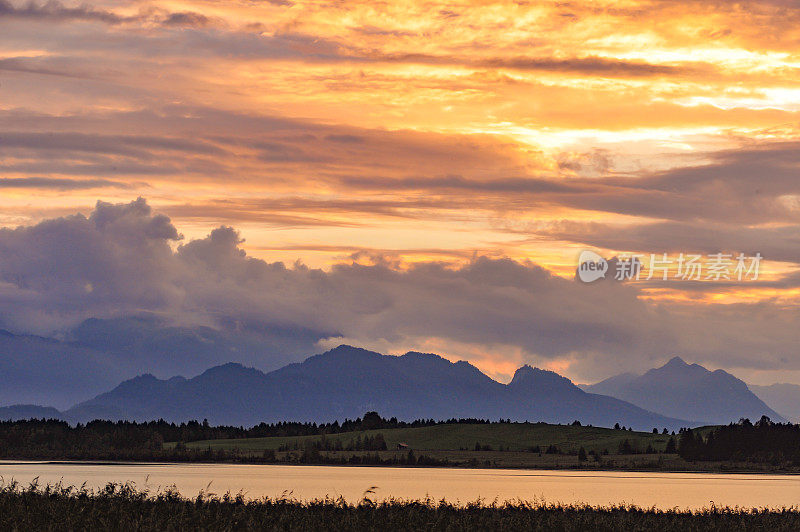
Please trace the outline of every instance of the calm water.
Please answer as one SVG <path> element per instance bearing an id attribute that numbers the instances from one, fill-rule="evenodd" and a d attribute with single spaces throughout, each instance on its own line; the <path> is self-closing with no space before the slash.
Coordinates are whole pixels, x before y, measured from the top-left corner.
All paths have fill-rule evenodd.
<path id="1" fill-rule="evenodd" d="M 487 470 L 363 467 L 204 464 L 165 464 L 107 465 L 71 463 L 0 462 L 0 475 L 6 483 L 12 478 L 27 484 L 38 475 L 41 484 L 62 481 L 66 484 L 100 487 L 111 481 L 117 482 L 134 481 L 138 487 L 154 491 L 174 484 L 183 495 L 192 496 L 203 490 L 218 494 L 242 491 L 249 497 L 278 497 L 284 494 L 304 500 L 329 496 L 341 496 L 350 501 L 358 501 L 367 489 L 376 485 L 374 498 L 444 498 L 451 502 L 467 502 L 482 498 L 487 501 L 520 499 L 570 503 L 581 502 L 597 505 L 628 503 L 644 507 L 695 509 L 709 506 L 712 501 L 718 506 L 773 507 L 800 505 L 800 476 L 733 474 L 554 471 L 528 470 Z"/>

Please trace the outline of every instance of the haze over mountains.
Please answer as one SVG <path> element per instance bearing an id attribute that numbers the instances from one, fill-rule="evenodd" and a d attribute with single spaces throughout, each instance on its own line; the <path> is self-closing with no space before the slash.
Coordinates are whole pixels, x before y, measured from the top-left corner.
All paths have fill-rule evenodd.
<path id="1" fill-rule="evenodd" d="M 518 370 L 508 385 L 494 381 L 467 362 L 451 362 L 436 355 L 411 352 L 397 358 L 349 346 L 341 346 L 328 352 L 268 373 L 233 363 L 214 367 L 191 379 L 176 377 L 166 380 L 144 375 L 124 382 L 112 390 L 66 410 L 61 417 L 73 422 L 84 422 L 95 418 L 145 420 L 161 418 L 172 421 L 206 419 L 215 424 L 251 425 L 289 420 L 323 422 L 357 417 L 370 410 L 401 419 L 470 417 L 569 423 L 576 419 L 585 424 L 611 426 L 617 423 L 643 430 L 689 426 L 691 422 L 654 413 L 618 399 L 585 392 L 567 379 L 552 372 L 524 366 Z M 14 416 L 13 408 L 0 409 L 0 417 Z"/>
<path id="2" fill-rule="evenodd" d="M 280 328 L 239 322 L 216 328 L 170 326 L 152 314 L 114 319 L 88 319 L 68 331 L 59 339 L 13 333 L 0 329 L 0 405 L 19 403 L 44 404 L 63 409 L 107 391 L 121 382 L 147 371 L 164 378 L 180 374 L 196 375 L 213 366 L 236 360 L 246 365 L 263 365 L 267 360 L 271 365 L 265 369 L 272 370 L 302 359 L 314 349 L 314 343 L 322 337 L 317 333 L 297 328 Z"/>
<path id="3" fill-rule="evenodd" d="M 641 375 L 627 373 L 618 375 L 592 385 L 585 385 L 581 388 L 590 392 L 612 396 L 668 416 L 678 416 L 709 424 L 725 424 L 737 421 L 743 417 L 755 420 L 766 414 L 772 421 L 786 421 L 783 417 L 773 410 L 751 391 L 746 383 L 722 370 L 710 371 L 697 364 L 688 364 L 678 357 L 674 357 L 662 367 L 652 369 Z"/>
<path id="4" fill-rule="evenodd" d="M 204 418 L 215 424 L 249 425 L 290 420 L 323 422 L 357 417 L 370 410 L 401 419 L 468 417 L 569 423 L 575 420 L 599 426 L 625 425 L 644 430 L 711 424 L 725 424 L 746 417 L 758 420 L 763 414 L 778 422 L 786 420 L 751 391 L 745 383 L 721 369 L 712 372 L 696 364 L 688 364 L 678 357 L 641 375 L 621 374 L 592 385 L 577 385 L 556 373 L 527 366 L 520 367 L 509 384 L 498 383 L 464 360 L 454 363 L 436 355 L 411 352 L 397 358 L 345 345 L 267 373 L 234 362 L 217 365 L 192 378 L 179 377 L 161 378 L 147 374 L 128 379 L 119 378 L 127 369 L 120 361 L 126 351 L 152 349 L 156 354 L 171 346 L 177 363 L 183 363 L 195 350 L 201 360 L 210 360 L 216 349 L 225 349 L 223 356 L 236 356 L 237 344 L 221 332 L 159 327 L 151 319 L 127 320 L 89 320 L 78 328 L 71 342 L 0 332 L 0 402 L 14 406 L 0 407 L 0 418 L 58 417 L 73 422 L 86 422 L 93 419 L 166 420 L 177 422 Z M 798 403 L 800 386 L 780 385 L 754 388 L 787 413 Z M 61 402 L 41 402 L 41 390 L 29 383 L 52 387 L 50 394 Z M 116 336 L 113 355 L 100 349 L 108 335 Z M 15 363 L 10 353 L 25 352 L 25 364 Z"/>

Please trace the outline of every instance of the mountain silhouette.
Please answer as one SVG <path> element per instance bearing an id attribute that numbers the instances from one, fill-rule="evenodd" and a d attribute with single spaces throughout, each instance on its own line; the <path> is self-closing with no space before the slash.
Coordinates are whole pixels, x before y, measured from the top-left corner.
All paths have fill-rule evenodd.
<path id="1" fill-rule="evenodd" d="M 64 418 L 74 422 L 85 422 L 95 418 L 139 420 L 164 419 L 177 422 L 194 419 L 208 419 L 212 424 L 253 425 L 263 422 L 296 421 L 327 422 L 359 417 L 368 411 L 377 411 L 383 416 L 405 420 L 463 418 L 503 419 L 568 423 L 575 420 L 598 426 L 611 426 L 616 423 L 644 430 L 689 426 L 690 422 L 653 413 L 618 399 L 584 392 L 569 380 L 553 372 L 524 366 L 518 370 L 508 385 L 495 381 L 467 362 L 451 362 L 435 354 L 411 352 L 401 356 L 389 356 L 345 345 L 268 373 L 233 363 L 214 367 L 191 379 L 176 377 L 165 381 L 146 374 L 126 381 L 110 391 L 64 411 Z"/>
<path id="2" fill-rule="evenodd" d="M 679 357 L 674 357 L 661 367 L 652 369 L 641 375 L 627 373 L 615 376 L 592 385 L 581 386 L 586 391 L 615 397 L 660 414 L 711 424 L 726 424 L 744 418 L 756 420 L 765 414 L 774 421 L 786 421 L 783 417 L 770 408 L 749 389 L 746 383 L 722 370 L 710 371 L 697 364 L 688 364 Z"/>

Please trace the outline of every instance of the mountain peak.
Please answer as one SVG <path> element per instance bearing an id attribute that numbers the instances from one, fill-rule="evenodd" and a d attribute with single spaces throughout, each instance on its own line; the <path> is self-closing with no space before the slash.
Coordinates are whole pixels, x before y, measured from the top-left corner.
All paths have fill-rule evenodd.
<path id="1" fill-rule="evenodd" d="M 327 357 L 334 356 L 369 356 L 367 357 L 383 356 L 378 353 L 366 349 L 345 344 L 342 344 L 317 356 Z M 314 356 L 309 358 L 315 358 Z"/>
<path id="2" fill-rule="evenodd" d="M 555 372 L 538 368 L 526 364 L 516 370 L 514 375 L 508 386 L 514 387 L 523 386 L 532 387 L 539 390 L 562 388 L 567 389 L 578 388 L 567 378 L 562 376 Z"/>
<path id="3" fill-rule="evenodd" d="M 246 369 L 245 366 L 240 363 L 234 362 L 228 362 L 223 364 L 215 366 L 206 370 L 206 372 L 211 371 L 237 371 L 241 370 Z"/>
<path id="4" fill-rule="evenodd" d="M 682 379 L 686 378 L 697 379 L 702 379 L 711 373 L 707 368 L 696 363 L 687 363 L 680 356 L 675 356 L 662 366 L 650 370 L 644 375 L 656 375 L 660 378 L 673 378 Z"/>
<path id="5" fill-rule="evenodd" d="M 201 374 L 198 378 L 205 379 L 211 379 L 223 377 L 228 378 L 234 378 L 241 377 L 246 375 L 250 377 L 264 375 L 261 371 L 251 367 L 247 367 L 242 364 L 234 362 L 230 362 L 210 368 Z"/>
<path id="6" fill-rule="evenodd" d="M 353 351 L 365 351 L 365 349 L 357 347 L 347 344 L 341 344 L 331 349 L 326 353 L 333 353 Z"/>
<path id="7" fill-rule="evenodd" d="M 685 367 L 689 365 L 689 364 L 684 361 L 680 356 L 675 356 L 669 360 L 663 367 Z"/>
<path id="8" fill-rule="evenodd" d="M 744 382 L 723 370 L 710 371 L 697 363 L 688 363 L 676 355 L 662 366 L 648 371 L 642 375 L 634 378 L 614 377 L 585 388 L 590 392 L 608 395 L 630 402 L 648 410 L 669 416 L 707 424 L 725 424 L 743 417 L 758 419 L 763 415 L 776 419 L 780 417 L 746 387 Z"/>
<path id="9" fill-rule="evenodd" d="M 401 358 L 412 359 L 425 360 L 433 362 L 437 362 L 444 361 L 451 365 L 450 361 L 439 355 L 431 353 L 425 353 L 414 351 L 410 351 L 399 357 Z"/>
<path id="10" fill-rule="evenodd" d="M 511 383 L 515 383 L 514 382 L 524 378 L 529 375 L 535 375 L 539 368 L 534 368 L 527 363 L 516 370 L 512 379 Z"/>

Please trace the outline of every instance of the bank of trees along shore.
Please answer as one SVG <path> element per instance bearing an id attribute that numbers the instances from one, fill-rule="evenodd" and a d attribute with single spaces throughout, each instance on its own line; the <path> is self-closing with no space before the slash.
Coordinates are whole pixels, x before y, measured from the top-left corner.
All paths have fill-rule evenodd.
<path id="1" fill-rule="evenodd" d="M 165 442 L 191 442 L 208 440 L 274 437 L 297 437 L 336 434 L 368 430 L 423 427 L 441 424 L 490 424 L 490 420 L 474 419 L 454 419 L 443 421 L 424 419 L 408 422 L 399 421 L 395 418 L 384 419 L 374 412 L 369 412 L 361 418 L 325 423 L 282 422 L 269 424 L 263 423 L 249 428 L 230 426 L 211 426 L 207 420 L 172 423 L 162 420 L 145 422 L 97 420 L 73 426 L 62 420 L 38 420 L 0 421 L 0 456 L 5 451 L 29 448 L 41 451 L 83 447 L 89 445 L 98 449 L 109 448 L 121 449 L 132 448 L 152 449 L 159 448 Z"/>
<path id="2" fill-rule="evenodd" d="M 461 424 L 498 426 L 500 432 L 507 421 L 491 422 L 487 420 L 463 419 L 438 422 L 431 420 L 408 422 L 381 418 L 377 413 L 368 413 L 363 418 L 325 424 L 291 422 L 259 425 L 249 428 L 211 425 L 207 422 L 168 423 L 162 420 L 142 423 L 98 421 L 73 426 L 57 420 L 0 421 L 0 459 L 19 459 L 195 461 L 335 463 L 419 465 L 457 465 L 464 460 L 455 456 L 457 451 L 509 451 L 508 445 L 492 445 L 479 441 L 450 448 L 454 453 L 429 452 L 427 456 L 418 449 L 390 448 L 382 431 L 401 428 L 413 428 Z M 625 435 L 610 448 L 583 448 L 583 441 L 574 448 L 560 448 L 557 444 L 533 445 L 516 449 L 540 455 L 574 455 L 578 462 L 602 462 L 602 455 L 675 454 L 690 462 L 753 463 L 792 468 L 800 467 L 800 425 L 774 423 L 765 417 L 755 423 L 745 420 L 726 426 L 700 430 L 682 429 L 676 437 L 664 434 L 651 436 L 661 436 L 661 446 L 657 450 L 638 434 Z M 256 451 L 247 450 L 247 438 L 284 437 L 280 447 Z M 234 443 L 218 447 L 190 442 L 240 439 L 244 444 Z M 486 456 L 480 457 L 480 465 L 485 463 Z M 352 438 L 343 433 L 353 432 Z"/>
<path id="3" fill-rule="evenodd" d="M 704 436 L 697 430 L 684 429 L 680 431 L 677 452 L 683 458 L 690 461 L 709 461 L 767 463 L 775 465 L 786 464 L 800 467 L 800 426 L 788 423 L 772 423 L 768 417 L 764 416 L 754 424 L 749 419 L 743 419 L 736 423 L 719 427 L 709 432 Z"/>
<path id="4" fill-rule="evenodd" d="M 424 419 L 408 422 L 399 421 L 395 418 L 385 419 L 373 411 L 360 418 L 321 424 L 295 422 L 263 423 L 250 428 L 227 426 L 212 426 L 206 421 L 193 421 L 177 424 L 161 420 L 149 422 L 111 421 L 98 420 L 73 426 L 62 420 L 25 420 L 0 422 L 0 458 L 29 459 L 220 461 L 271 461 L 275 459 L 274 452 L 258 456 L 221 449 L 187 448 L 186 443 L 209 440 L 243 439 L 273 437 L 295 437 L 320 436 L 313 439 L 304 438 L 303 443 L 287 444 L 283 451 L 298 451 L 310 460 L 316 456 L 321 463 L 328 463 L 321 456 L 321 451 L 382 451 L 388 449 L 383 434 L 358 435 L 343 443 L 341 438 L 333 439 L 325 436 L 354 432 L 426 427 L 445 424 L 491 424 L 490 420 L 474 419 L 454 419 L 443 421 Z M 432 465 L 436 460 L 412 454 L 403 460 L 416 464 L 421 460 Z M 375 454 L 371 459 L 358 456 L 352 460 L 375 460 Z M 165 442 L 178 442 L 173 446 L 165 446 Z M 343 457 L 336 457 L 335 463 L 340 463 Z"/>

